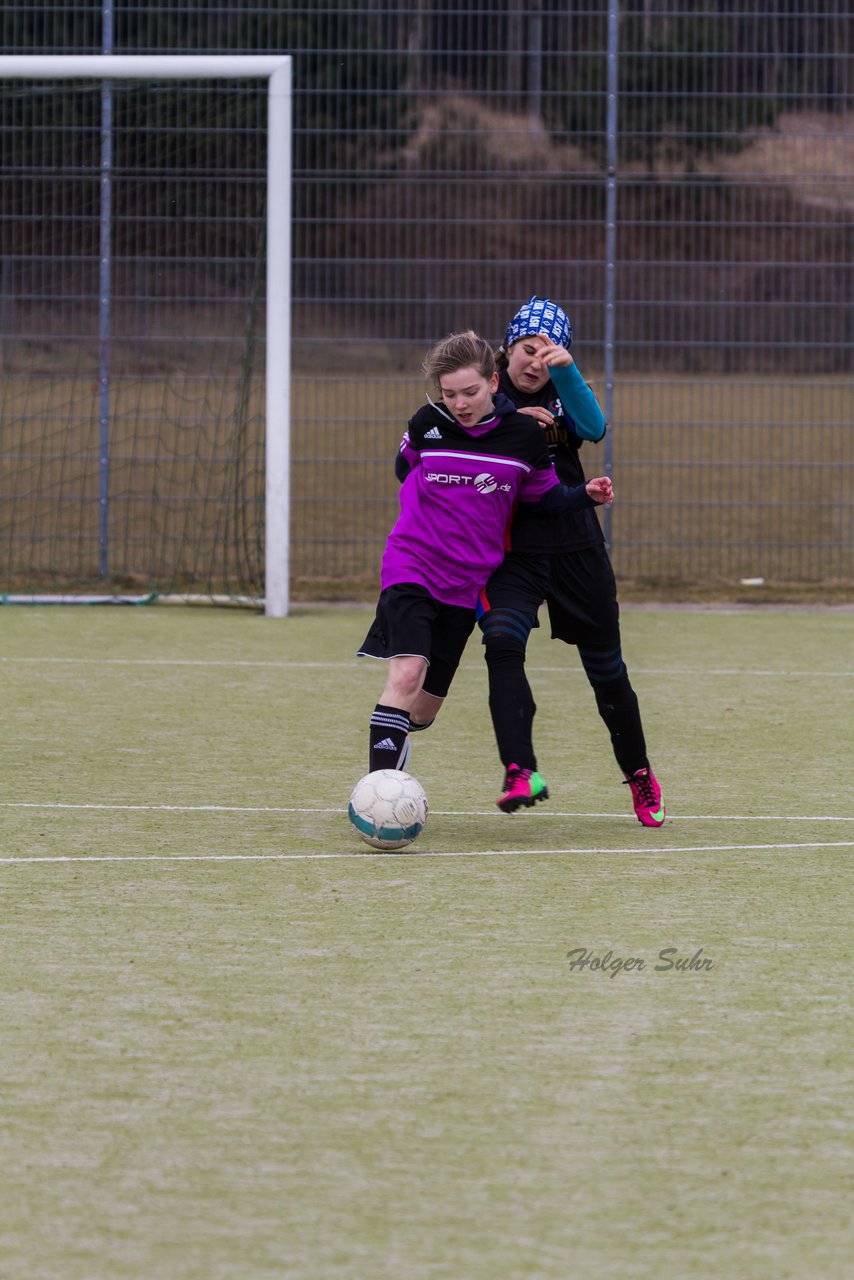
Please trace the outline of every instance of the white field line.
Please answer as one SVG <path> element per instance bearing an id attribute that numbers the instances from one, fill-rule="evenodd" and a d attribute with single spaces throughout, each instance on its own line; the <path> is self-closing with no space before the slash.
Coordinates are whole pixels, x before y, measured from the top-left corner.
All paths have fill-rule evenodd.
<path id="1" fill-rule="evenodd" d="M 542 849 L 426 851 L 421 852 L 408 849 L 390 852 L 369 850 L 338 853 L 261 854 L 218 854 L 102 855 L 14 856 L 0 857 L 0 865 L 31 863 L 90 863 L 267 862 L 271 861 L 381 859 L 393 857 L 414 858 L 523 857 L 542 855 L 657 854 L 717 852 L 775 851 L 793 849 L 853 848 L 854 841 L 827 842 L 752 844 L 729 844 L 673 847 L 657 846 L 644 848 L 632 847 L 571 847 Z"/>
<path id="2" fill-rule="evenodd" d="M 340 815 L 345 812 L 344 806 L 330 807 L 194 805 L 86 803 L 0 801 L 0 809 L 25 809 L 71 811 L 162 812 L 186 813 L 301 814 Z M 806 815 L 668 814 L 668 823 L 690 821 L 838 822 L 853 823 L 854 818 L 841 815 Z M 540 810 L 536 813 L 536 819 L 589 818 L 632 822 L 636 820 L 633 814 L 581 811 Z M 509 816 L 493 810 L 444 810 L 430 809 L 431 815 L 458 817 L 486 817 L 506 822 Z"/>
<path id="3" fill-rule="evenodd" d="M 0 664 L 56 665 L 61 664 L 131 667 L 166 667 L 296 669 L 311 669 L 377 672 L 373 664 L 359 662 L 355 658 L 350 662 L 273 661 L 253 660 L 123 659 L 63 657 L 7 657 L 0 657 Z M 818 671 L 814 670 L 784 670 L 728 668 L 645 668 L 632 665 L 632 674 L 699 677 L 706 676 L 787 678 L 791 677 L 830 678 L 845 678 L 854 676 L 854 669 Z M 528 664 L 527 669 L 534 672 L 555 673 L 579 676 L 585 676 L 583 669 L 564 665 L 553 666 Z"/>

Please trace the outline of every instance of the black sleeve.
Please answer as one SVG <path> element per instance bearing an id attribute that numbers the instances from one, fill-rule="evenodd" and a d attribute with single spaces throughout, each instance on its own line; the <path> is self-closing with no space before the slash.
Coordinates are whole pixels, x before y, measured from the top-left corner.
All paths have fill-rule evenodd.
<path id="1" fill-rule="evenodd" d="M 537 503 L 521 504 L 519 509 L 533 516 L 551 516 L 558 515 L 566 511 L 575 511 L 587 509 L 599 505 L 587 493 L 584 485 L 570 486 L 561 484 L 551 488 Z"/>
<path id="2" fill-rule="evenodd" d="M 404 481 L 412 469 L 400 450 L 395 457 L 394 468 L 396 478 L 401 483 Z"/>

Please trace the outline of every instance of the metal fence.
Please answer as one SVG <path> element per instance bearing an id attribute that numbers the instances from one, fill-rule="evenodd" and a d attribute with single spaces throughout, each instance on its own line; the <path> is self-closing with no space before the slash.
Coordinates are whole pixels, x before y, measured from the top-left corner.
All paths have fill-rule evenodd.
<path id="1" fill-rule="evenodd" d="M 745 1 L 602 0 L 571 8 L 544 0 L 493 0 L 442 7 L 420 0 L 228 5 L 85 3 L 44 6 L 37 0 L 5 4 L 0 24 L 5 53 L 291 53 L 295 60 L 293 569 L 299 592 L 374 590 L 385 532 L 396 514 L 396 488 L 390 464 L 403 425 L 422 398 L 419 362 L 429 344 L 451 330 L 472 326 L 497 343 L 514 309 L 534 291 L 558 299 L 573 315 L 575 358 L 605 406 L 611 425 L 605 446 L 586 446 L 588 475 L 611 467 L 618 495 L 608 530 L 615 566 L 624 583 L 680 592 L 762 579 L 771 584 L 851 588 L 854 533 L 854 10 L 836 0 L 774 6 Z M 229 270 L 185 219 L 185 279 Z M 4 218 L 4 311 L 10 306 L 9 264 L 21 248 L 21 223 Z M 232 127 L 224 111 L 215 130 L 226 148 L 249 145 L 246 118 Z M 125 264 L 129 279 L 147 280 L 145 236 Z"/>

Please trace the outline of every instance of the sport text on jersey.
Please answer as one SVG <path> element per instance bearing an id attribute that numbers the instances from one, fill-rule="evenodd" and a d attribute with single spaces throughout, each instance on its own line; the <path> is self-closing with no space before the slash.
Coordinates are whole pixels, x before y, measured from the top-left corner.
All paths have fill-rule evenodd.
<path id="1" fill-rule="evenodd" d="M 513 479 L 513 473 L 521 472 L 527 476 L 533 470 L 530 464 L 518 458 L 501 455 L 489 455 L 451 450 L 425 450 L 421 453 L 423 482 L 427 485 L 436 485 L 451 489 L 473 490 L 480 494 L 513 494 L 518 486 Z"/>
<path id="2" fill-rule="evenodd" d="M 504 493 L 510 492 L 511 486 L 507 483 L 499 484 L 495 477 L 488 473 L 481 473 L 476 476 L 426 471 L 425 476 L 426 483 L 431 483 L 450 486 L 473 486 L 479 493 L 486 494 L 498 491 Z"/>

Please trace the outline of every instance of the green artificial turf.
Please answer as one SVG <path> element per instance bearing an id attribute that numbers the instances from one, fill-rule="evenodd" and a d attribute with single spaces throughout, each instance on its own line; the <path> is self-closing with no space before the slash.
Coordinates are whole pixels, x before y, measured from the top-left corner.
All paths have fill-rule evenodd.
<path id="1" fill-rule="evenodd" d="M 275 622 L 244 612 L 184 609 L 6 609 L 2 610 L 2 959 L 0 1275 L 65 1280 L 403 1280 L 718 1280 L 842 1280 L 852 1274 L 850 1024 L 854 613 L 634 610 L 624 613 L 624 648 L 671 816 L 660 831 L 636 823 L 575 652 L 535 632 L 529 655 L 539 759 L 552 799 L 510 819 L 493 808 L 502 775 L 491 736 L 481 649 L 474 638 L 441 719 L 415 742 L 412 762 L 432 805 L 425 833 L 401 856 L 378 855 L 356 840 L 344 815 L 349 788 L 366 768 L 367 718 L 382 688 L 382 667 L 353 658 L 371 611 L 316 607 Z M 610 970 L 570 967 L 575 948 L 609 959 Z M 664 949 L 694 968 L 658 969 Z"/>

